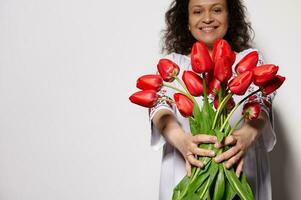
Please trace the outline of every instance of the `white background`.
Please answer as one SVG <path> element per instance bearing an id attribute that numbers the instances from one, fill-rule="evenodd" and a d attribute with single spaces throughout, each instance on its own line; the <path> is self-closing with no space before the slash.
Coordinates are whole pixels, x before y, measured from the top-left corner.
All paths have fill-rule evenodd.
<path id="1" fill-rule="evenodd" d="M 147 110 L 129 103 L 128 98 L 135 90 L 135 81 L 138 76 L 154 72 L 160 55 L 160 31 L 164 26 L 164 14 L 170 1 L 151 1 L 135 0 L 131 1 L 67 0 L 0 0 L 0 199 L 7 200 L 78 200 L 121 199 L 132 200 L 139 199 L 152 200 L 157 199 L 161 154 L 152 150 L 149 145 L 150 134 Z M 271 155 L 273 190 L 274 199 L 299 199 L 301 180 L 299 175 L 301 163 L 300 150 L 301 133 L 300 129 L 301 109 L 299 105 L 300 56 L 300 11 L 301 3 L 297 0 L 253 0 L 246 3 L 255 32 L 257 47 L 263 52 L 266 61 L 280 66 L 280 73 L 286 76 L 287 80 L 280 90 L 274 102 L 276 129 L 278 137 L 278 143 Z"/>

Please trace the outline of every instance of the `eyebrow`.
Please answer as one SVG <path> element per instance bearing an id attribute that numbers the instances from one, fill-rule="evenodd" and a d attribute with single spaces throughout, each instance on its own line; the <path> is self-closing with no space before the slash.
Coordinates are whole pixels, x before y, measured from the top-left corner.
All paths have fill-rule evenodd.
<path id="1" fill-rule="evenodd" d="M 222 7 L 222 4 L 220 3 L 214 3 L 216 4 L 212 4 L 211 7 L 213 7 L 217 5 L 221 5 Z M 194 5 L 191 7 L 203 7 L 203 5 Z"/>

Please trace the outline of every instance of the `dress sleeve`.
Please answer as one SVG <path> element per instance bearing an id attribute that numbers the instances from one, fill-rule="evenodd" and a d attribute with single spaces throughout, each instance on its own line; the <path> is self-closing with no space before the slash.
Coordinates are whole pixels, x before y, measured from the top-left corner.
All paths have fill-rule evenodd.
<path id="1" fill-rule="evenodd" d="M 245 103 L 252 101 L 255 101 L 260 103 L 261 107 L 261 111 L 266 113 L 270 120 L 266 122 L 262 130 L 261 131 L 259 139 L 258 137 L 258 142 L 261 147 L 262 147 L 268 152 L 272 151 L 276 142 L 276 135 L 274 131 L 274 119 L 272 106 L 272 102 L 276 94 L 276 92 L 274 92 L 266 96 L 263 96 L 261 92 L 259 92 L 249 98 Z M 258 51 L 259 56 L 259 60 L 257 65 L 259 66 L 264 64 L 264 61 L 261 53 L 259 52 Z M 257 86 L 252 83 L 248 92 L 249 93 L 254 91 L 258 89 L 258 86 Z"/>
<path id="2" fill-rule="evenodd" d="M 164 109 L 171 111 L 175 116 L 176 114 L 176 108 L 174 104 L 170 104 L 166 99 L 172 99 L 174 94 L 174 90 L 171 89 L 163 86 L 159 92 L 157 93 L 161 96 L 162 96 L 166 97 L 157 103 L 155 107 L 149 109 L 149 118 L 151 126 L 151 146 L 154 150 L 158 150 L 161 149 L 166 142 L 165 138 L 163 137 L 161 133 L 154 125 L 152 121 L 153 118 L 158 111 Z M 169 59 L 176 63 L 175 56 L 174 54 L 170 54 L 164 57 L 168 59 Z M 169 83 L 171 84 L 175 83 L 173 82 L 174 83 Z"/>

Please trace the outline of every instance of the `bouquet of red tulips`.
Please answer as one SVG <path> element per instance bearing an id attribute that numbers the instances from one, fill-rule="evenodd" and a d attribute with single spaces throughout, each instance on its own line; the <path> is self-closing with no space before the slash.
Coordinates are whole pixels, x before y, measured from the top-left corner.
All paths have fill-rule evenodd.
<path id="1" fill-rule="evenodd" d="M 283 76 L 277 75 L 278 67 L 272 64 L 257 66 L 258 58 L 258 53 L 255 51 L 248 54 L 235 66 L 235 74 L 231 71 L 237 55 L 232 51 L 230 46 L 225 40 L 219 39 L 214 45 L 213 51 L 211 57 L 205 44 L 199 41 L 193 45 L 191 53 L 191 61 L 192 71 L 184 71 L 181 80 L 178 76 L 180 68 L 177 64 L 167 59 L 161 59 L 157 66 L 159 75 L 145 75 L 140 77 L 137 81 L 137 87 L 142 90 L 130 96 L 130 101 L 141 106 L 149 108 L 153 107 L 161 100 L 166 100 L 168 103 L 175 104 L 180 113 L 185 117 L 189 118 L 190 128 L 192 135 L 203 133 L 217 136 L 219 143 L 227 136 L 231 135 L 242 120 L 247 119 L 251 120 L 255 119 L 259 116 L 261 107 L 258 102 L 250 100 L 255 93 L 260 92 L 265 96 L 273 92 L 281 86 L 285 79 Z M 217 163 L 209 157 L 198 157 L 206 166 L 202 169 L 194 167 L 192 171 L 192 177 L 185 176 L 174 189 L 173 196 L 173 200 L 193 200 L 212 199 L 216 200 L 227 199 L 232 199 L 237 195 L 244 200 L 250 200 L 254 199 L 252 191 L 247 181 L 244 171 L 240 177 L 236 176 L 234 168 L 226 169 L 222 163 Z M 249 101 L 244 104 L 242 116 L 233 127 L 230 126 L 229 120 L 237 108 L 246 101 Z M 173 88 L 176 92 L 172 99 L 159 95 L 158 92 L 162 86 Z M 257 90 L 252 92 L 238 102 L 234 102 L 233 95 L 244 95 L 252 83 L 258 86 Z M 224 147 L 219 149 L 215 148 L 213 144 L 200 144 L 199 147 L 216 151 L 217 155 L 229 149 L 229 147 Z M 198 96 L 203 96 L 203 101 L 201 105 L 194 98 Z M 171 84 L 173 81 L 177 81 L 183 88 L 178 88 Z M 210 100 L 209 95 L 212 95 L 214 100 Z"/>

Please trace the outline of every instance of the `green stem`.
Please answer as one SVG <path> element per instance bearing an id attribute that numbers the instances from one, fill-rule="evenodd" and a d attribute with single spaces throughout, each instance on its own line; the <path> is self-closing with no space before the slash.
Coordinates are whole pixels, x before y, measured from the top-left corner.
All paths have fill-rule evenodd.
<path id="1" fill-rule="evenodd" d="M 232 96 L 234 94 L 229 93 L 223 100 L 220 105 L 219 105 L 217 110 L 215 116 L 212 127 L 212 129 L 214 129 L 216 124 L 217 119 L 224 107 L 228 101 Z"/>
<path id="2" fill-rule="evenodd" d="M 185 91 L 181 90 L 180 89 L 169 84 L 163 83 L 163 86 L 173 89 L 177 91 L 186 95 L 187 95 Z"/>
<path id="3" fill-rule="evenodd" d="M 247 99 L 251 96 L 260 91 L 260 89 L 257 90 L 251 93 L 244 98 L 236 104 L 237 105 L 233 108 L 224 122 L 221 128 L 220 129 L 221 132 L 225 127 L 229 120 L 232 116 L 236 109 Z"/>
<path id="4" fill-rule="evenodd" d="M 176 76 L 175 75 L 175 80 L 183 87 L 186 92 L 185 94 L 193 101 L 194 105 L 196 105 L 198 109 L 199 111 L 200 109 L 200 108 L 194 97 L 190 94 L 188 90 L 182 80 L 178 78 L 180 77 Z"/>
<path id="5" fill-rule="evenodd" d="M 204 102 L 203 109 L 206 105 L 207 107 L 209 103 L 207 95 L 207 89 L 205 77 L 203 77 L 203 92 L 204 100 L 203 100 Z"/>
<path id="6" fill-rule="evenodd" d="M 233 132 L 244 118 L 246 116 L 242 115 L 241 117 L 232 128 L 228 134 L 227 136 L 231 135 Z"/>

